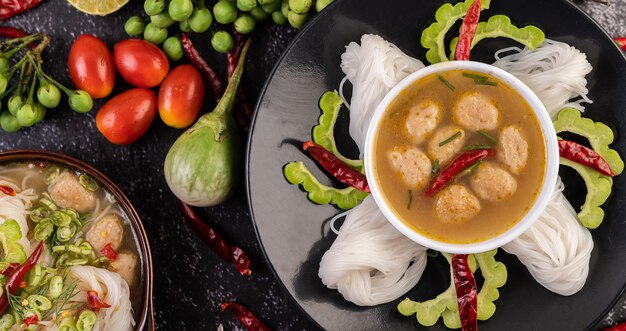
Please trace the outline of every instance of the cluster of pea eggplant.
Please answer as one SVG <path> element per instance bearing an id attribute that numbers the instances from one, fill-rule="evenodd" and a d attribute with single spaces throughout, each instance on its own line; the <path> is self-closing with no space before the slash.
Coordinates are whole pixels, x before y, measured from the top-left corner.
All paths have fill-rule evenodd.
<path id="1" fill-rule="evenodd" d="M 214 21 L 220 24 L 212 32 L 211 44 L 214 50 L 220 53 L 228 53 L 233 47 L 233 36 L 223 28 L 231 23 L 235 32 L 244 35 L 253 32 L 257 25 L 271 18 L 274 23 L 281 25 L 287 23 L 297 29 L 303 26 L 313 13 L 313 7 L 318 13 L 335 0 L 220 0 L 211 7 L 203 0 L 144 0 L 144 13 L 149 16 L 149 21 L 139 15 L 129 18 L 125 24 L 125 32 L 131 36 L 140 37 L 156 45 L 160 45 L 169 58 L 175 61 L 183 57 L 183 48 L 179 35 L 170 35 L 170 28 L 177 25 L 179 30 L 186 33 L 192 32 L 201 33 L 208 31 L 211 27 Z"/>

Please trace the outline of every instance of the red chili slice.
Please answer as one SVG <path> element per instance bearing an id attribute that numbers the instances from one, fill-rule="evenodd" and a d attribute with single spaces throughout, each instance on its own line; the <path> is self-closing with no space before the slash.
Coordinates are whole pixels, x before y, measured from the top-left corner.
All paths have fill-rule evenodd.
<path id="1" fill-rule="evenodd" d="M 102 308 L 107 308 L 111 307 L 110 305 L 105 302 L 98 296 L 98 292 L 91 290 L 87 292 L 87 300 L 89 305 L 92 310 L 94 310 Z"/>
<path id="2" fill-rule="evenodd" d="M 37 315 L 35 314 L 33 314 L 24 319 L 23 322 L 27 327 L 31 325 L 34 325 L 39 324 L 39 319 Z"/>
<path id="3" fill-rule="evenodd" d="M 105 256 L 111 261 L 115 261 L 117 257 L 117 255 L 116 251 L 112 248 L 111 243 L 107 243 L 101 250 L 100 252 Z"/>
<path id="4" fill-rule="evenodd" d="M 14 189 L 8 186 L 4 185 L 0 185 L 0 192 L 1 192 L 9 196 L 16 196 L 16 193 Z"/>
<path id="5" fill-rule="evenodd" d="M 622 51 L 626 51 L 626 37 L 617 37 L 613 39 L 618 45 Z"/>

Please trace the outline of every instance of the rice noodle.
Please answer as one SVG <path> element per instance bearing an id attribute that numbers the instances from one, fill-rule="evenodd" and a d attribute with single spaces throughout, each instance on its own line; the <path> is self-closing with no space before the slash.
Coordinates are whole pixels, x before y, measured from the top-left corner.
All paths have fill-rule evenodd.
<path id="1" fill-rule="evenodd" d="M 516 255 L 527 268 L 536 281 L 549 290 L 555 293 L 566 296 L 574 294 L 582 288 L 588 276 L 590 256 L 594 244 L 589 230 L 582 226 L 578 220 L 575 211 L 563 194 L 564 185 L 559 178 L 550 202 L 537 221 L 522 235 L 503 247 L 506 252 Z"/>
<path id="2" fill-rule="evenodd" d="M 17 222 L 22 233 L 22 237 L 18 242 L 22 247 L 27 255 L 31 253 L 31 248 L 35 248 L 31 244 L 27 237 L 29 230 L 28 221 L 27 219 L 29 211 L 33 204 L 38 198 L 38 194 L 36 194 L 34 189 L 23 186 L 27 183 L 30 176 L 25 176 L 19 185 L 13 181 L 5 177 L 0 177 L 0 184 L 9 186 L 16 192 L 16 196 L 9 196 L 4 194 L 0 194 L 0 223 L 3 223 L 7 220 L 13 219 Z"/>
<path id="3" fill-rule="evenodd" d="M 352 209 L 345 219 L 338 236 L 330 248 L 323 256 L 320 263 L 319 276 L 324 284 L 329 288 L 338 290 L 346 300 L 361 306 L 371 306 L 389 302 L 398 298 L 415 286 L 420 279 L 427 262 L 426 248 L 415 243 L 403 235 L 389 223 L 380 211 L 373 198 L 369 196 L 358 206 Z"/>
<path id="4" fill-rule="evenodd" d="M 341 68 L 353 86 L 352 97 L 350 104 L 350 123 L 349 132 L 362 153 L 366 135 L 372 115 L 378 105 L 391 88 L 411 73 L 424 67 L 423 63 L 407 55 L 395 46 L 376 35 L 366 34 L 361 37 L 361 46 L 355 42 L 350 43 L 341 57 Z"/>
<path id="5" fill-rule="evenodd" d="M 572 107 L 581 111 L 585 110 L 582 102 L 593 103 L 588 97 L 587 81 L 584 77 L 592 71 L 592 66 L 587 60 L 586 55 L 575 48 L 565 43 L 546 39 L 542 45 L 534 50 L 514 48 L 503 49 L 496 53 L 496 60 L 493 65 L 509 72 L 518 78 L 531 88 L 539 98 L 553 118 L 563 107 Z M 504 52 L 509 55 L 501 56 Z M 578 98 L 572 102 L 572 98 Z"/>
<path id="6" fill-rule="evenodd" d="M 75 266 L 70 268 L 70 276 L 79 281 L 77 286 L 78 294 L 71 300 L 79 302 L 87 302 L 87 291 L 92 290 L 98 292 L 101 299 L 112 307 L 101 309 L 97 311 L 97 323 L 92 331 L 120 331 L 131 330 L 135 324 L 132 315 L 132 306 L 129 298 L 130 294 L 128 284 L 117 273 L 109 271 L 105 269 L 88 266 Z"/>

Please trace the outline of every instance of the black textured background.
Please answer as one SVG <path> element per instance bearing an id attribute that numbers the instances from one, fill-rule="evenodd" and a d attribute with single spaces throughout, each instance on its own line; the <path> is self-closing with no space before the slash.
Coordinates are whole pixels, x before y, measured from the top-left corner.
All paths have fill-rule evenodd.
<path id="1" fill-rule="evenodd" d="M 226 237 L 241 246 L 249 255 L 253 263 L 253 277 L 244 278 L 213 254 L 191 230 L 179 214 L 174 199 L 163 178 L 162 165 L 169 146 L 183 131 L 168 128 L 157 118 L 146 135 L 130 146 L 113 146 L 98 133 L 94 119 L 96 110 L 86 115 L 73 113 L 65 103 L 48 113 L 44 122 L 15 134 L 0 133 L 0 151 L 25 148 L 43 149 L 68 154 L 92 164 L 112 179 L 128 196 L 141 216 L 149 237 L 154 261 L 154 299 L 157 330 L 214 330 L 222 323 L 225 330 L 242 330 L 241 326 L 230 313 L 219 312 L 219 303 L 228 300 L 235 300 L 247 306 L 274 330 L 313 330 L 315 326 L 288 298 L 267 267 L 254 233 L 242 185 L 235 197 L 222 206 L 204 209 L 201 213 L 209 223 Z M 22 28 L 30 32 L 44 32 L 51 36 L 52 42 L 45 54 L 45 70 L 64 84 L 71 86 L 66 61 L 72 41 L 81 33 L 91 33 L 103 39 L 111 49 L 114 42 L 126 38 L 122 25 L 128 17 L 142 12 L 142 0 L 133 0 L 119 12 L 106 17 L 89 16 L 78 12 L 63 0 L 49 0 L 38 7 L 2 23 Z M 247 62 L 245 82 L 250 102 L 255 102 L 262 87 L 272 68 L 289 42 L 297 33 L 292 29 L 264 24 L 256 29 L 252 49 Z M 624 32 L 626 20 L 626 0 L 611 0 L 610 6 L 588 3 L 581 6 L 590 13 L 612 34 Z M 209 36 L 195 34 L 192 38 L 210 64 L 224 73 L 225 59 L 209 50 Z M 606 325 L 624 318 L 626 310 L 620 302 L 602 324 Z M 114 95 L 128 88 L 118 75 Z M 98 109 L 102 101 L 96 103 L 94 109 Z"/>

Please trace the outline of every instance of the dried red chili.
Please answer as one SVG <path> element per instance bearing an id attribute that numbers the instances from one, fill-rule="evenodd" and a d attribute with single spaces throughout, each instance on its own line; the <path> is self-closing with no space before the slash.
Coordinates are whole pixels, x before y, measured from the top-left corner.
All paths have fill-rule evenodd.
<path id="1" fill-rule="evenodd" d="M 10 263 L 4 271 L 0 273 L 1 274 L 5 276 L 9 275 L 20 265 L 16 263 Z"/>
<path id="2" fill-rule="evenodd" d="M 618 324 L 604 329 L 603 331 L 626 331 L 626 322 L 623 322 Z"/>
<path id="3" fill-rule="evenodd" d="M 477 288 L 474 276 L 468 264 L 468 254 L 453 254 L 451 258 L 451 264 L 453 271 L 453 276 L 457 297 L 457 301 L 462 330 L 465 331 L 472 331 L 477 330 Z"/>
<path id="4" fill-rule="evenodd" d="M 112 248 L 111 243 L 107 243 L 101 250 L 100 252 L 105 256 L 111 261 L 115 261 L 117 257 L 117 252 Z"/>
<path id="5" fill-rule="evenodd" d="M 227 242 L 210 227 L 201 220 L 199 216 L 192 207 L 179 200 L 179 206 L 181 211 L 192 227 L 201 238 L 219 257 L 235 266 L 241 275 L 248 276 L 252 274 L 250 267 L 250 261 L 243 250 L 241 248 L 231 245 Z"/>
<path id="6" fill-rule="evenodd" d="M 613 39 L 618 45 L 622 51 L 626 51 L 626 37 L 617 37 Z"/>
<path id="7" fill-rule="evenodd" d="M 43 2 L 45 0 L 0 0 L 0 20 L 4 20 L 27 10 Z"/>
<path id="8" fill-rule="evenodd" d="M 223 311 L 228 310 L 232 312 L 248 331 L 271 331 L 271 329 L 263 323 L 245 307 L 236 303 L 232 302 L 226 302 L 221 304 L 221 310 Z"/>
<path id="9" fill-rule="evenodd" d="M 184 51 L 194 66 L 203 74 L 212 94 L 215 101 L 218 102 L 222 96 L 225 90 L 224 84 L 220 78 L 212 68 L 204 61 L 195 47 L 189 38 L 186 33 L 182 33 L 181 39 Z"/>
<path id="10" fill-rule="evenodd" d="M 38 316 L 35 314 L 33 314 L 23 319 L 23 323 L 27 326 L 39 324 L 40 321 L 39 320 Z"/>
<path id="11" fill-rule="evenodd" d="M 474 1 L 468 10 L 463 21 L 460 32 L 457 45 L 455 51 L 454 59 L 462 61 L 465 60 L 469 60 L 470 56 L 471 45 L 474 38 L 477 26 L 479 21 L 481 8 L 481 0 L 474 0 Z"/>
<path id="12" fill-rule="evenodd" d="M 463 153 L 454 159 L 450 164 L 440 171 L 438 175 L 433 179 L 425 192 L 425 195 L 432 196 L 453 180 L 456 175 L 487 157 L 495 154 L 495 151 L 491 149 L 478 149 L 476 150 L 468 151 Z"/>
<path id="13" fill-rule="evenodd" d="M 102 300 L 99 296 L 97 291 L 96 291 L 91 290 L 87 291 L 87 299 L 89 307 L 93 310 L 99 309 L 102 308 L 110 308 L 111 306 Z"/>
<path id="14" fill-rule="evenodd" d="M 0 26 L 0 37 L 12 38 L 10 39 L 25 37 L 29 35 L 28 33 L 20 29 L 8 26 Z"/>
<path id="15" fill-rule="evenodd" d="M 323 147 L 311 141 L 308 141 L 303 144 L 303 149 L 309 152 L 309 153 L 323 168 L 338 180 L 347 185 L 349 185 L 361 191 L 369 193 L 370 191 L 366 176 L 358 171 L 352 168 Z"/>
<path id="16" fill-rule="evenodd" d="M 6 185 L 0 185 L 0 192 L 1 192 L 9 196 L 16 196 L 16 193 L 14 189 Z"/>
<path id="17" fill-rule="evenodd" d="M 571 141 L 559 140 L 558 143 L 560 156 L 564 158 L 586 166 L 592 167 L 604 175 L 612 177 L 615 175 L 610 168 L 609 164 L 596 152 L 592 149 Z"/>
<path id="18" fill-rule="evenodd" d="M 0 297 L 0 314 L 2 314 L 7 307 L 9 302 L 7 292 L 13 294 L 17 291 L 24 279 L 27 274 L 34 266 L 37 262 L 41 254 L 43 246 L 43 241 L 41 241 L 36 247 L 30 255 L 25 262 L 15 269 L 8 277 L 4 287 L 5 289 Z"/>

